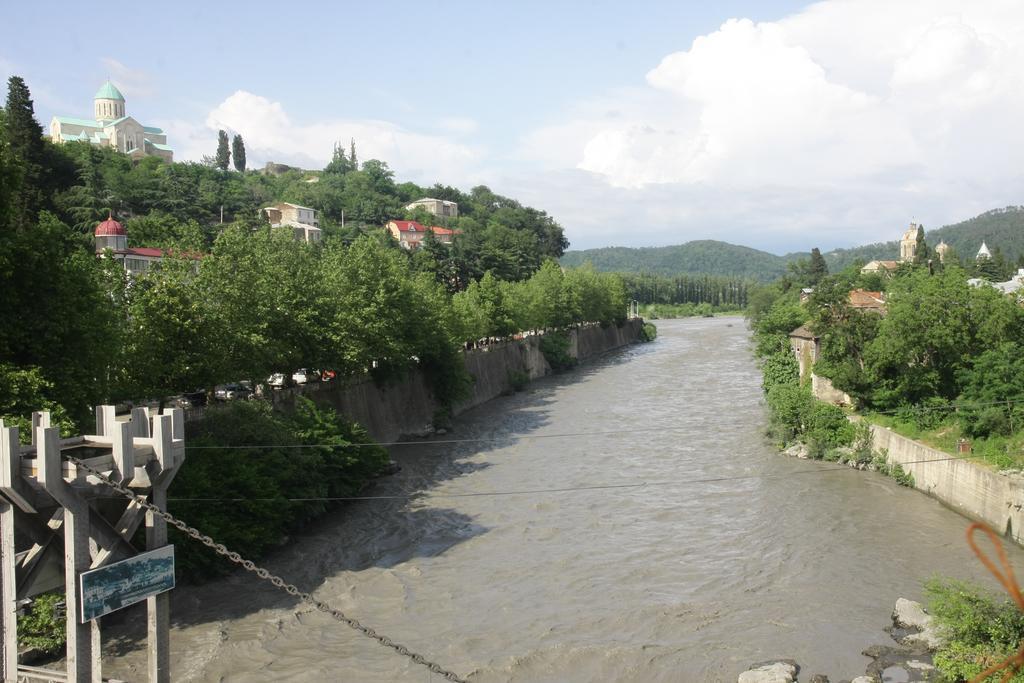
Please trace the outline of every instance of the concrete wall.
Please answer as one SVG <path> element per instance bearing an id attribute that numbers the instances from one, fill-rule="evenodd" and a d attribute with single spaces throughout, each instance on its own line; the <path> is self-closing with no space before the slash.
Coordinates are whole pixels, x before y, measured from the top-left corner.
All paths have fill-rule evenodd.
<path id="1" fill-rule="evenodd" d="M 852 400 L 849 395 L 834 387 L 831 381 L 827 378 L 816 375 L 812 371 L 811 375 L 812 387 L 812 395 L 820 401 L 837 405 L 852 405 Z"/>
<path id="2" fill-rule="evenodd" d="M 370 378 L 348 385 L 340 383 L 316 383 L 273 392 L 272 399 L 275 404 L 292 404 L 300 394 L 320 403 L 329 404 L 341 413 L 364 426 L 374 439 L 381 442 L 395 441 L 402 435 L 423 433 L 430 428 L 438 407 L 422 375 L 415 371 L 404 380 L 378 387 Z M 540 350 L 540 336 L 530 336 L 523 339 L 497 343 L 464 352 L 466 367 L 473 379 L 469 397 L 455 406 L 453 411 L 455 415 L 486 402 L 510 390 L 509 375 L 515 371 L 524 372 L 533 380 L 551 373 L 551 369 Z M 570 353 L 580 361 L 586 361 L 608 351 L 636 342 L 639 338 L 642 320 L 629 320 L 621 328 L 613 326 L 605 328 L 595 325 L 570 331 Z"/>
<path id="3" fill-rule="evenodd" d="M 897 434 L 888 428 L 872 425 L 873 445 L 875 450 L 887 450 L 890 463 L 899 463 L 908 472 L 913 474 L 916 488 L 934 497 L 969 518 L 986 523 L 999 533 L 1005 533 L 1019 544 L 1024 545 L 1024 477 L 1018 474 L 1000 474 L 982 465 L 963 460 L 953 459 L 953 456 Z"/>

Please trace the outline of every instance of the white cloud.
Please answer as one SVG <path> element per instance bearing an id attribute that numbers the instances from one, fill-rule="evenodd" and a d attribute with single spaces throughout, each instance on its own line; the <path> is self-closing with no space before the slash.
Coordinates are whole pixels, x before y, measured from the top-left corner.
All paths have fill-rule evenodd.
<path id="1" fill-rule="evenodd" d="M 927 216 L 940 223 L 965 218 L 974 212 L 1021 201 L 1024 118 L 1024 4 L 1005 0 L 966 3 L 952 0 L 825 0 L 780 21 L 756 23 L 746 19 L 728 19 L 717 31 L 695 38 L 687 49 L 667 55 L 647 75 L 644 96 L 625 101 L 615 119 L 603 115 L 611 98 L 599 98 L 524 138 L 523 150 L 545 166 L 573 167 L 589 173 L 566 174 L 589 193 L 596 179 L 604 179 L 605 203 L 621 202 L 625 212 L 646 222 L 648 243 L 677 243 L 692 235 L 763 243 L 772 234 L 789 249 L 804 231 L 807 247 L 888 239 L 910 215 Z M 560 197 L 537 197 L 541 206 L 562 202 L 567 212 L 558 216 L 568 227 L 588 224 L 587 241 L 595 228 L 585 206 L 574 207 Z M 634 225 L 627 234 L 633 242 L 639 233 Z"/>
<path id="2" fill-rule="evenodd" d="M 467 135 L 475 133 L 479 130 L 479 123 L 474 119 L 466 117 L 445 117 L 439 120 L 439 124 L 440 128 L 448 132 L 459 135 Z"/>
<path id="3" fill-rule="evenodd" d="M 111 57 L 102 57 L 101 61 L 108 77 L 128 99 L 133 98 L 149 98 L 157 93 L 153 77 L 144 70 L 131 68 Z"/>
<path id="4" fill-rule="evenodd" d="M 248 163 L 254 167 L 270 161 L 308 168 L 322 168 L 330 160 L 335 142 L 341 142 L 346 148 L 353 137 L 360 160 L 375 158 L 387 161 L 401 179 L 422 182 L 473 182 L 481 153 L 479 149 L 441 137 L 415 132 L 385 121 L 354 119 L 336 119 L 297 124 L 288 114 L 283 104 L 240 89 L 208 112 L 203 126 L 180 121 L 165 122 L 170 142 L 177 149 L 176 158 L 196 160 L 215 151 L 217 130 L 222 129 L 241 135 L 245 141 Z"/>

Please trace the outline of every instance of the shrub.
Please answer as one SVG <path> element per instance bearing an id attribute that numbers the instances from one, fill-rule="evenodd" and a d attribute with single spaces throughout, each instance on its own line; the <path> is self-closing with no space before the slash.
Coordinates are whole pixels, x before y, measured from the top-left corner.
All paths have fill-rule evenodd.
<path id="1" fill-rule="evenodd" d="M 1024 614 L 1009 600 L 1001 600 L 972 584 L 949 579 L 932 578 L 925 585 L 929 612 L 933 615 L 939 628 L 949 642 L 935 654 L 935 665 L 949 680 L 970 680 L 990 666 L 1002 661 L 1016 650 L 1024 636 Z M 1010 680 L 1020 683 L 1024 682 L 1024 673 L 1019 673 Z M 987 680 L 999 680 L 998 676 Z"/>
<path id="2" fill-rule="evenodd" d="M 762 387 L 766 392 L 774 386 L 787 383 L 794 384 L 799 383 L 799 365 L 795 357 L 787 348 L 767 356 L 762 360 L 762 368 L 763 378 Z"/>
<path id="3" fill-rule="evenodd" d="M 803 432 L 805 420 L 810 411 L 814 401 L 809 388 L 790 383 L 776 385 L 770 388 L 767 394 L 767 401 L 772 413 L 773 422 L 780 427 L 780 434 L 784 441 L 788 441 Z"/>
<path id="4" fill-rule="evenodd" d="M 820 444 L 826 449 L 832 449 L 842 446 L 850 445 L 854 438 L 854 428 L 842 410 L 836 406 L 820 402 L 814 402 L 807 416 L 805 431 L 809 439 Z"/>
<path id="5" fill-rule="evenodd" d="M 518 370 L 510 370 L 507 375 L 507 380 L 509 385 L 513 391 L 518 392 L 523 390 L 530 380 L 529 374 L 525 371 L 516 369 Z"/>
<path id="6" fill-rule="evenodd" d="M 60 591 L 41 594 L 35 598 L 18 619 L 18 641 L 20 646 L 36 648 L 46 653 L 55 653 L 64 647 L 66 640 L 64 605 L 64 592 Z"/>
<path id="7" fill-rule="evenodd" d="M 320 408 L 307 399 L 300 399 L 291 415 L 275 414 L 265 402 L 236 402 L 209 409 L 204 420 L 191 427 L 188 437 L 190 447 L 202 447 L 190 451 L 169 492 L 169 511 L 244 556 L 254 560 L 284 540 L 288 532 L 327 511 L 329 502 L 321 499 L 350 496 L 361 490 L 370 479 L 380 473 L 388 462 L 387 451 L 372 444 L 364 429 L 339 417 L 333 410 Z M 178 569 L 183 578 L 193 580 L 225 571 L 231 565 L 173 529 L 169 530 L 176 546 Z M 303 443 L 307 448 L 292 447 Z"/>
<path id="8" fill-rule="evenodd" d="M 895 480 L 898 485 L 906 487 L 913 488 L 916 482 L 912 473 L 906 472 L 900 463 L 893 463 L 889 469 L 889 475 Z"/>
<path id="9" fill-rule="evenodd" d="M 571 341 L 568 334 L 564 332 L 548 332 L 541 339 L 539 348 L 553 371 L 557 373 L 570 369 L 576 365 L 577 361 L 569 352 Z"/>
<path id="10" fill-rule="evenodd" d="M 641 329 L 640 336 L 640 342 L 649 342 L 654 341 L 657 335 L 657 329 L 655 325 L 648 322 L 644 322 Z"/>
<path id="11" fill-rule="evenodd" d="M 854 436 L 852 444 L 854 451 L 853 455 L 851 459 L 858 464 L 866 464 L 871 462 L 873 454 L 871 429 L 868 423 L 862 421 L 853 424 L 854 432 Z"/>

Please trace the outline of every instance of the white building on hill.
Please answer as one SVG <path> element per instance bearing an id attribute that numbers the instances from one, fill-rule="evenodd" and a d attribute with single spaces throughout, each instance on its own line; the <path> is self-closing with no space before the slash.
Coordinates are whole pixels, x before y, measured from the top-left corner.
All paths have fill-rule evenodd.
<path id="1" fill-rule="evenodd" d="M 148 156 L 155 156 L 169 162 L 173 161 L 173 149 L 167 145 L 167 137 L 163 130 L 156 127 L 144 126 L 126 113 L 125 99 L 118 89 L 108 80 L 94 96 L 94 119 L 85 119 L 55 115 L 51 121 L 49 132 L 53 142 L 85 141 L 100 146 L 109 146 L 136 159 Z"/>
<path id="2" fill-rule="evenodd" d="M 322 232 L 314 209 L 285 202 L 281 202 L 261 209 L 261 215 L 270 223 L 273 228 L 292 228 L 295 239 L 309 243 L 318 242 L 322 239 Z"/>

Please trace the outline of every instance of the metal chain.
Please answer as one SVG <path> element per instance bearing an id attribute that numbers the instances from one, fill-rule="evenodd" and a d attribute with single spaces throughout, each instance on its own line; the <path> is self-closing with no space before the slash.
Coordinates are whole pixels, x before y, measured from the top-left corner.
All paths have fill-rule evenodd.
<path id="1" fill-rule="evenodd" d="M 433 662 L 403 645 L 348 616 L 339 610 L 316 598 L 312 594 L 302 591 L 296 586 L 262 568 L 192 527 L 168 513 L 146 499 L 75 457 L 67 456 L 70 462 L 98 478 L 105 484 L 134 501 L 147 510 L 157 515 L 173 526 L 232 562 L 317 609 L 331 616 L 366 636 L 440 675 L 448 680 L 460 683 L 468 683 L 465 679 Z"/>

